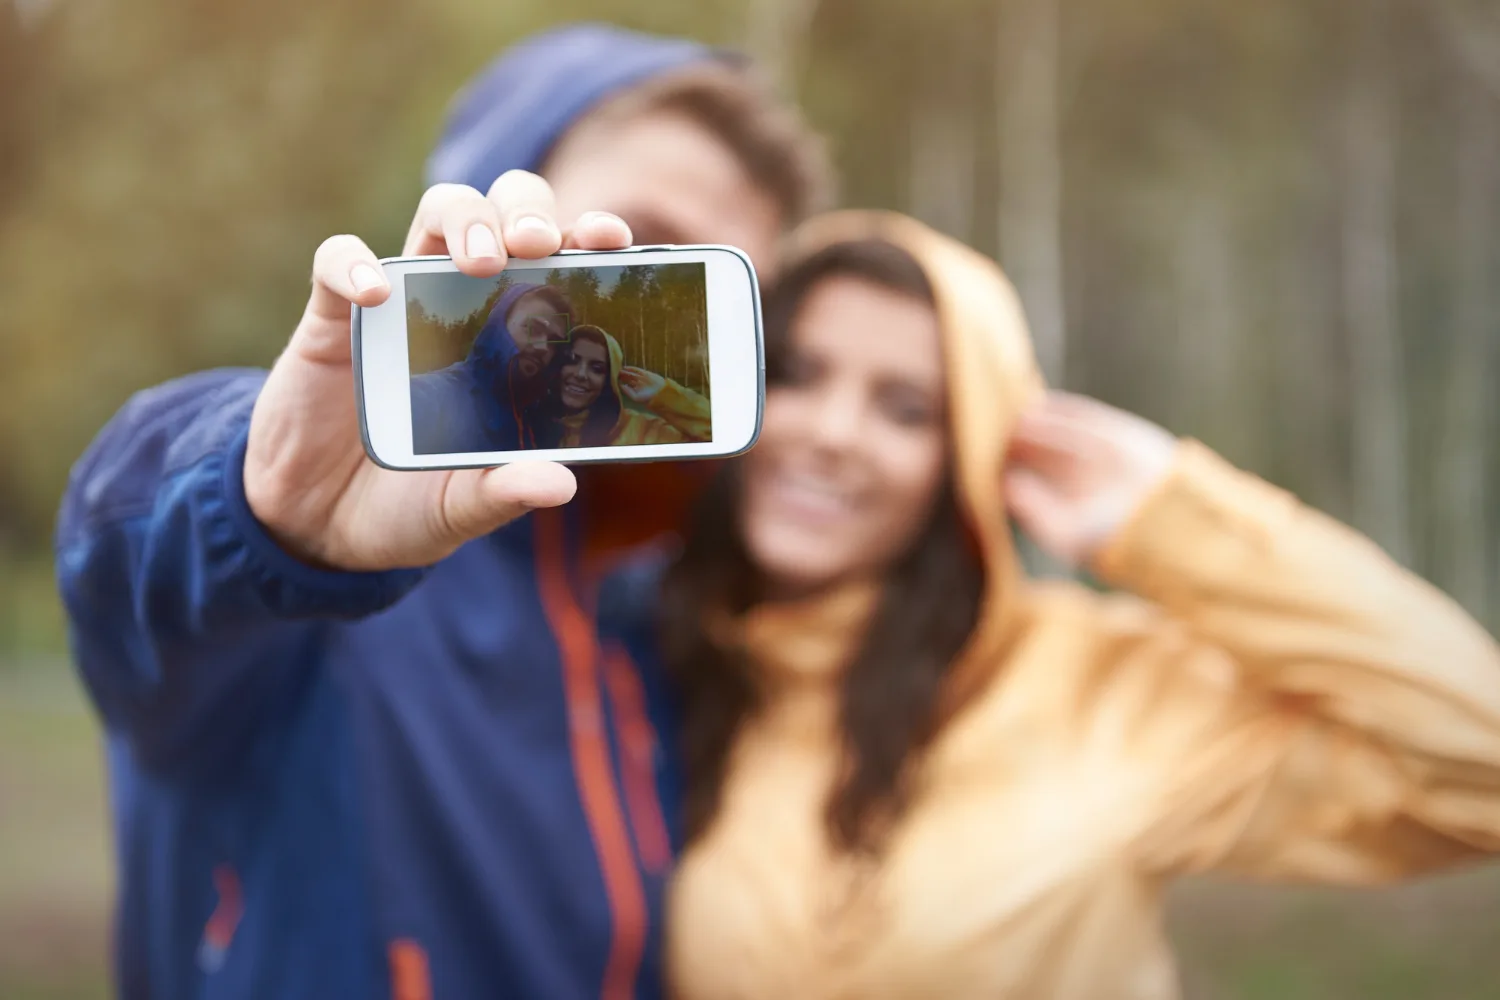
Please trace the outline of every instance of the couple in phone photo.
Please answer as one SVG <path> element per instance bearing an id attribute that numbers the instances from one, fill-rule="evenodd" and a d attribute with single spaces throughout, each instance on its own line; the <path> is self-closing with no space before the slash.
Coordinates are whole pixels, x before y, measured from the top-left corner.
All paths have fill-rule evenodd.
<path id="1" fill-rule="evenodd" d="M 516 450 L 656 444 L 708 440 L 712 437 L 710 400 L 662 374 L 627 364 L 618 340 L 598 325 L 577 322 L 576 310 L 564 291 L 548 284 L 517 283 L 508 287 L 492 307 L 465 360 L 439 371 L 411 377 L 413 451 L 420 455 L 498 452 Z"/>

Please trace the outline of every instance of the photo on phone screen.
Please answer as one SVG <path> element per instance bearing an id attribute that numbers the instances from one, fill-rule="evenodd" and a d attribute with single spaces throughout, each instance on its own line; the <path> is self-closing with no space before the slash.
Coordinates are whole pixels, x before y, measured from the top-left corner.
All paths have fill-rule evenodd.
<path id="1" fill-rule="evenodd" d="M 713 440 L 705 265 L 696 263 L 509 269 L 491 279 L 474 278 L 455 271 L 409 274 L 405 282 L 413 454 L 420 455 L 703 442 Z"/>

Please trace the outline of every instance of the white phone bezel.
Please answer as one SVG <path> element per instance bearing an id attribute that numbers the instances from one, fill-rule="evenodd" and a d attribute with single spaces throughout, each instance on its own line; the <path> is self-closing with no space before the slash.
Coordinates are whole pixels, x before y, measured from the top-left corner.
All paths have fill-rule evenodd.
<path id="1" fill-rule="evenodd" d="M 570 464 L 724 458 L 748 451 L 759 435 L 764 400 L 764 366 L 759 294 L 754 268 L 742 250 L 726 246 L 635 248 L 610 252 L 567 251 L 539 260 L 510 260 L 507 271 L 562 267 L 620 266 L 702 262 L 705 272 L 713 440 L 706 442 L 417 455 L 412 448 L 410 377 L 407 329 L 406 275 L 458 271 L 451 257 L 394 257 L 380 261 L 392 290 L 388 300 L 375 308 L 352 307 L 352 345 L 360 429 L 367 453 L 376 464 L 395 470 L 446 469 L 496 466 L 518 461 L 556 461 Z"/>

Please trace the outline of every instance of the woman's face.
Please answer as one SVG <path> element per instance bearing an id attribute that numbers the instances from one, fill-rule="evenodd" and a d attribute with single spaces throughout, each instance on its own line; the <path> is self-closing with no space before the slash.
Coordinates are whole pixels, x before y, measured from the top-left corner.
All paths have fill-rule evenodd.
<path id="1" fill-rule="evenodd" d="M 922 301 L 852 276 L 831 276 L 814 287 L 793 319 L 786 379 L 768 390 L 761 439 L 746 458 L 741 527 L 750 558 L 778 590 L 794 592 L 817 589 L 846 579 L 879 576 L 909 547 L 926 524 L 945 474 L 947 442 L 945 393 L 939 325 L 934 311 Z"/>
<path id="2" fill-rule="evenodd" d="M 607 347 L 593 340 L 580 339 L 571 344 L 570 353 L 561 370 L 559 393 L 563 406 L 570 411 L 578 411 L 586 409 L 598 398 L 608 377 L 609 364 Z"/>

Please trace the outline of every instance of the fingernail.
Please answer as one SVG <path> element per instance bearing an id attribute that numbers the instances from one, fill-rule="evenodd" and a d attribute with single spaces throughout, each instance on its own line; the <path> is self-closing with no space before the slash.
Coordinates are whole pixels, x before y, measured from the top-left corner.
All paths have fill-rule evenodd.
<path id="1" fill-rule="evenodd" d="M 513 224 L 513 229 L 517 232 L 528 232 L 544 234 L 550 236 L 557 235 L 557 230 L 551 222 L 538 216 L 527 215 L 517 218 Z"/>
<path id="2" fill-rule="evenodd" d="M 357 292 L 361 293 L 383 287 L 385 283 L 379 272 L 369 265 L 361 263 L 353 267 L 350 273 L 351 280 Z"/>
<path id="3" fill-rule="evenodd" d="M 493 258 L 499 256 L 499 246 L 494 232 L 486 225 L 476 223 L 469 228 L 466 235 L 465 252 L 471 258 Z"/>

